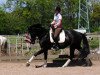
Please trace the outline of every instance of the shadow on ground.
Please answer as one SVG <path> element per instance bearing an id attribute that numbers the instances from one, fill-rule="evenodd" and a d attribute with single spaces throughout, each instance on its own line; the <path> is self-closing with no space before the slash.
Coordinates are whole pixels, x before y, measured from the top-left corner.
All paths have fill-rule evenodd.
<path id="1" fill-rule="evenodd" d="M 48 67 L 62 67 L 65 63 L 67 60 L 66 61 L 64 60 L 59 60 L 61 61 L 56 61 L 52 63 L 48 63 L 47 66 Z M 81 61 L 75 60 L 74 60 L 70 62 L 68 66 L 70 67 L 77 66 L 82 66 L 86 63 Z"/>
<path id="2" fill-rule="evenodd" d="M 47 67 L 62 67 L 69 58 L 69 56 L 67 55 L 58 55 L 60 56 L 56 58 L 52 61 L 54 62 L 47 63 Z M 88 67 L 92 66 L 92 64 L 91 60 L 89 60 L 89 64 L 88 62 L 87 64 L 85 59 L 83 60 L 75 58 L 69 63 L 68 67 L 72 67 L 79 66 Z M 36 67 L 36 68 L 43 67 L 43 65 L 38 66 L 37 64 Z"/>
<path id="3" fill-rule="evenodd" d="M 54 59 L 52 63 L 48 63 L 47 66 L 48 67 L 62 67 L 68 59 L 70 57 L 68 56 L 63 55 L 62 57 L 62 55 L 58 57 L 59 58 Z M 86 64 L 85 60 L 81 60 L 75 59 L 69 63 L 68 67 L 79 66 L 85 66 L 85 62 Z M 90 67 L 91 65 L 92 67 L 92 63 L 91 60 L 89 60 L 91 63 Z M 67 58 L 67 59 L 66 60 L 66 58 Z"/>

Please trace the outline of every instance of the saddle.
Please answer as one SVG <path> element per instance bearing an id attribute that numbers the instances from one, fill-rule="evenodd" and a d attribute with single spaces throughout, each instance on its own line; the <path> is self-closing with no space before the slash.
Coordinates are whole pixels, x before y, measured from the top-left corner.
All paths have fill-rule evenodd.
<path id="1" fill-rule="evenodd" d="M 62 43 L 65 42 L 65 32 L 62 28 L 62 30 L 59 35 L 58 37 L 59 39 L 58 38 L 58 43 Z M 50 42 L 53 43 L 54 43 L 53 36 L 52 37 L 53 31 L 51 27 L 49 32 L 50 36 Z"/>

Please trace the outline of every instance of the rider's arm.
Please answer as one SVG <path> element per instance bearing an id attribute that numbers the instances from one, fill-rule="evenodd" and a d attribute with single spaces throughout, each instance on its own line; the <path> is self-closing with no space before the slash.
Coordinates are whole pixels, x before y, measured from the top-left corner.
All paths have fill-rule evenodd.
<path id="1" fill-rule="evenodd" d="M 55 25 L 56 23 L 55 18 L 56 20 L 56 17 L 54 13 L 54 18 L 52 22 L 51 21 L 51 25 Z"/>
<path id="2" fill-rule="evenodd" d="M 60 25 L 62 20 L 60 18 L 59 20 L 55 25 L 55 26 L 59 26 Z"/>
<path id="3" fill-rule="evenodd" d="M 51 25 L 54 25 L 55 24 L 55 20 L 54 19 L 51 23 Z"/>

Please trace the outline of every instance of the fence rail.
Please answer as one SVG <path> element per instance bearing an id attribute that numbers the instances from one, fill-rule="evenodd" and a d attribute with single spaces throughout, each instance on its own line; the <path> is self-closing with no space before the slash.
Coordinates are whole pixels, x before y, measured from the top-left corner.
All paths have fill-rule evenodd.
<path id="1" fill-rule="evenodd" d="M 1 60 L 5 59 L 9 60 L 8 59 L 10 60 L 15 59 L 26 59 L 30 56 L 36 51 L 40 49 L 38 48 L 40 48 L 38 43 L 37 43 L 33 46 L 32 44 L 31 48 L 32 46 L 31 51 L 29 48 L 27 44 L 24 40 L 25 37 L 23 36 L 19 36 L 21 35 L 15 36 L 5 35 L 3 36 L 7 37 L 8 41 L 8 56 L 3 56 L 0 58 Z M 88 34 L 87 36 L 89 43 L 91 47 L 90 48 L 91 50 L 100 54 L 100 35 L 92 35 Z M 60 53 L 63 54 L 64 53 L 62 49 Z"/>

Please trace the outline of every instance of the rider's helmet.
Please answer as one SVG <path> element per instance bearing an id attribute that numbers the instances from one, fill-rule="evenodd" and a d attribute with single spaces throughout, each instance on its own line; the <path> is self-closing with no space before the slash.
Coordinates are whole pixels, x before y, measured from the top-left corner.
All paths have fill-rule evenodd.
<path id="1" fill-rule="evenodd" d="M 57 10 L 59 14 L 61 11 L 60 5 L 59 7 L 58 5 L 55 9 L 55 13 Z"/>

